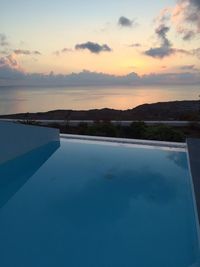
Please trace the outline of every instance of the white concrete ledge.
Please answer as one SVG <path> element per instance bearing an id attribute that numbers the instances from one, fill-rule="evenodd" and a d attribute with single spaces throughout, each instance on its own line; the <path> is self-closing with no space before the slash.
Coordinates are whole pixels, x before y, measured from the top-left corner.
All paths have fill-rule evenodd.
<path id="1" fill-rule="evenodd" d="M 105 137 L 92 136 L 84 135 L 80 135 L 64 134 L 60 134 L 60 138 L 79 140 L 92 141 L 105 142 L 118 143 L 125 144 L 140 145 L 145 146 L 149 146 L 158 147 L 175 149 L 181 151 L 186 151 L 186 143 L 170 142 L 160 141 L 156 141 L 136 139 L 121 138 Z"/>
<path id="2" fill-rule="evenodd" d="M 189 163 L 191 174 L 193 181 L 194 188 L 197 206 L 198 213 L 199 219 L 199 223 L 200 221 L 200 139 L 194 138 L 190 138 L 188 139 L 187 140 L 187 147 L 188 153 Z"/>
<path id="3" fill-rule="evenodd" d="M 4 122 L 0 121 L 0 164 L 7 161 L 19 156 L 39 147 L 51 142 L 55 141 L 59 141 L 59 130 L 57 129 L 25 125 L 9 122 Z"/>

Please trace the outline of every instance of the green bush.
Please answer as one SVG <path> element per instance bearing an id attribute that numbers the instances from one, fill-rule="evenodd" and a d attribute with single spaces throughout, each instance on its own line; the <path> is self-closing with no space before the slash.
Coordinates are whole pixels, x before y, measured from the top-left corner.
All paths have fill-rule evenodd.
<path id="1" fill-rule="evenodd" d="M 146 129 L 145 138 L 146 139 L 154 140 L 167 141 L 172 141 L 177 142 L 184 141 L 184 136 L 182 132 L 178 130 L 176 130 L 169 126 L 163 125 L 159 125 L 155 126 L 150 126 Z"/>
<path id="2" fill-rule="evenodd" d="M 79 124 L 78 127 L 78 134 L 83 135 L 87 135 L 88 133 L 88 124 L 84 122 L 83 122 Z"/>
<path id="3" fill-rule="evenodd" d="M 109 122 L 97 122 L 95 123 L 89 127 L 88 128 L 88 134 L 91 135 L 101 136 L 116 137 L 117 135 L 117 129 L 114 125 Z"/>
<path id="4" fill-rule="evenodd" d="M 141 139 L 145 137 L 147 129 L 147 127 L 145 123 L 141 121 L 142 122 L 134 122 L 130 125 L 129 130 L 129 134 L 131 138 Z"/>

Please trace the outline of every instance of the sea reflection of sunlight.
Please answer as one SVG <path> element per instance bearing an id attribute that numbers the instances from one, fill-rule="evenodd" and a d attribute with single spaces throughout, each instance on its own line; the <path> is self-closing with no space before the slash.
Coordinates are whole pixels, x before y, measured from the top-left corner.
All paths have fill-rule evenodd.
<path id="1" fill-rule="evenodd" d="M 191 88 L 187 86 L 166 86 L 162 87 L 156 86 L 142 86 L 138 87 L 134 86 L 114 86 L 105 87 L 92 86 L 88 87 L 56 87 L 44 88 L 24 87 L 22 88 L 18 87 L 0 89 L 0 114 L 27 112 L 39 112 L 60 109 L 73 109 L 82 110 L 106 108 L 111 108 L 124 110 L 133 108 L 141 104 L 178 100 L 184 100 L 186 99 L 191 100 L 195 99 L 198 94 L 198 88 L 194 87 L 191 91 Z"/>

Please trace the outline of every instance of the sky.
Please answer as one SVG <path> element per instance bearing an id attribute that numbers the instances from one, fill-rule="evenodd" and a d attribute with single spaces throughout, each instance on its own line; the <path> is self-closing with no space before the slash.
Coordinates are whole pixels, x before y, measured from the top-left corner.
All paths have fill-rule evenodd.
<path id="1" fill-rule="evenodd" d="M 75 0 L 71 1 L 65 0 L 0 0 L 0 86 L 11 85 L 31 85 L 35 86 L 48 85 L 89 85 L 93 84 L 110 85 L 119 83 L 124 84 L 185 84 L 200 84 L 200 0 L 142 0 L 138 1 L 130 0 L 103 0 L 99 1 L 85 0 Z"/>

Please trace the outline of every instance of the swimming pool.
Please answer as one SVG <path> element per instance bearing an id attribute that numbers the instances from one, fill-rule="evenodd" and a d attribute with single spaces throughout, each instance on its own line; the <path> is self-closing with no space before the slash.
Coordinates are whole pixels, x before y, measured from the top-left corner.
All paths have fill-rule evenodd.
<path id="1" fill-rule="evenodd" d="M 185 267 L 198 266 L 199 245 L 190 174 L 188 169 L 186 152 L 175 149 L 165 149 L 124 144 L 66 139 L 61 138 L 60 143 L 54 142 L 34 150 L 20 157 L 0 165 L 0 267 L 7 267 L 123 267 Z"/>

